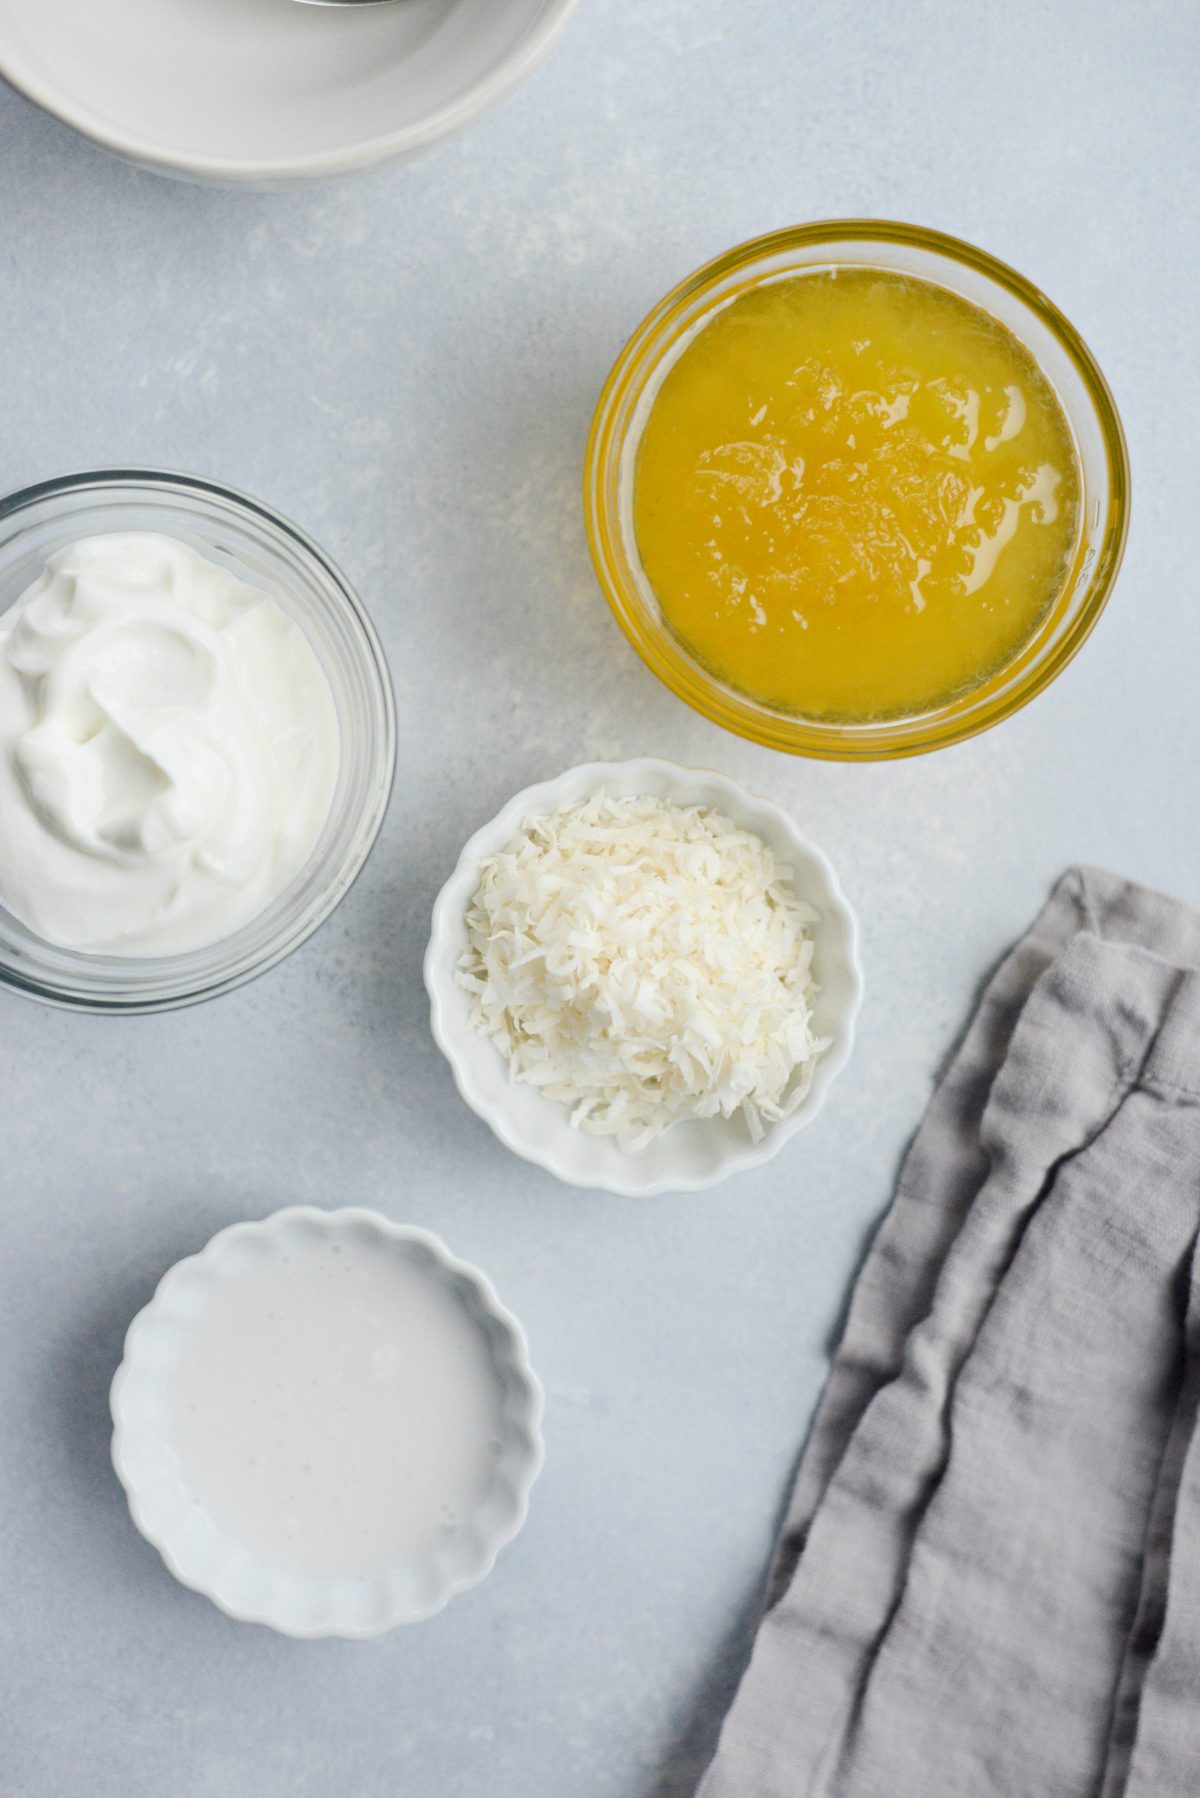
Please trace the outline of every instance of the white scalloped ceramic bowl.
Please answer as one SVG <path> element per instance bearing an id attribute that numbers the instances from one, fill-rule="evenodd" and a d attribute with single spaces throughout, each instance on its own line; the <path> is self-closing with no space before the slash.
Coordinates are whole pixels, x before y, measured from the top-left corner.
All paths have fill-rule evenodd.
<path id="1" fill-rule="evenodd" d="M 770 1159 L 817 1115 L 833 1082 L 849 1059 L 863 986 L 856 919 L 827 856 L 803 837 L 783 811 L 722 776 L 651 758 L 623 762 L 585 764 L 522 792 L 471 838 L 436 902 L 424 968 L 433 1035 L 449 1062 L 460 1094 L 509 1149 L 567 1183 L 633 1197 L 700 1190 Z M 506 1062 L 491 1042 L 471 1024 L 471 997 L 458 983 L 454 973 L 467 941 L 465 915 L 476 888 L 480 862 L 509 843 L 528 819 L 602 790 L 619 795 L 653 795 L 682 805 L 698 803 L 720 809 L 736 823 L 761 835 L 793 874 L 795 890 L 820 913 L 814 931 L 814 974 L 820 990 L 814 1008 L 815 1029 L 832 1041 L 817 1063 L 805 1101 L 785 1120 L 766 1124 L 763 1140 L 754 1144 L 741 1117 L 678 1123 L 640 1151 L 623 1150 L 613 1138 L 587 1135 L 571 1126 L 566 1108 L 528 1085 L 510 1080 Z"/>
<path id="2" fill-rule="evenodd" d="M 453 1596 L 486 1578 L 500 1549 L 516 1536 L 527 1516 L 529 1491 L 542 1465 L 542 1388 L 530 1365 L 524 1333 L 479 1270 L 453 1256 L 436 1236 L 357 1207 L 332 1212 L 293 1206 L 258 1222 L 239 1223 L 219 1232 L 201 1252 L 172 1266 L 127 1333 L 124 1357 L 112 1384 L 113 1464 L 128 1498 L 133 1521 L 179 1581 L 206 1596 L 232 1619 L 265 1624 L 288 1636 L 367 1638 L 434 1616 Z M 255 1553 L 217 1525 L 189 1489 L 173 1437 L 174 1393 L 181 1346 L 221 1284 L 317 1240 L 351 1244 L 403 1259 L 447 1286 L 483 1337 L 497 1383 L 500 1423 L 489 1486 L 482 1501 L 435 1553 L 417 1562 L 391 1566 L 375 1577 L 310 1578 Z"/>

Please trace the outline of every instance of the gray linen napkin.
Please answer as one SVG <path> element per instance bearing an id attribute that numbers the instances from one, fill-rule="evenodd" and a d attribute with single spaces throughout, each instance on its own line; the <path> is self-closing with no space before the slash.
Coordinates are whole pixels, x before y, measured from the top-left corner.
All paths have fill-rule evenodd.
<path id="1" fill-rule="evenodd" d="M 1102 872 L 1073 870 L 996 974 L 929 1107 L 855 1289 L 844 1336 L 804 1450 L 753 1655 L 700 1792 L 706 1798 L 1192 1798 L 1200 1793 L 1200 1297 L 1194 1264 L 1200 1193 L 1200 915 Z"/>

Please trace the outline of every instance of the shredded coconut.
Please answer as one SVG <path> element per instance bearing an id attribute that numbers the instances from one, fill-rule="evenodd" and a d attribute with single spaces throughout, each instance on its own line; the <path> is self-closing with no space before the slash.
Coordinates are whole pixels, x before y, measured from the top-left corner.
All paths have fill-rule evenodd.
<path id="1" fill-rule="evenodd" d="M 507 1058 L 511 1074 L 571 1108 L 571 1123 L 587 1133 L 614 1135 L 625 1148 L 641 1148 L 679 1120 L 743 1114 L 753 1139 L 761 1139 L 763 1121 L 787 1117 L 808 1092 L 815 1060 L 829 1043 L 812 1032 L 812 925 L 818 914 L 791 890 L 791 869 L 779 866 L 766 842 L 714 809 L 604 793 L 529 821 L 507 848 L 485 860 L 467 917 L 468 945 L 460 960 L 457 979 L 474 996 L 473 1021 Z"/>

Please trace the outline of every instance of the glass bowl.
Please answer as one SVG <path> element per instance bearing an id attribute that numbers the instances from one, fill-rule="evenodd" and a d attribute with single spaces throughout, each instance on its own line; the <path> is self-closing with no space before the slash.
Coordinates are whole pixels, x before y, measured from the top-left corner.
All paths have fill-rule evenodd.
<path id="1" fill-rule="evenodd" d="M 329 817 L 309 860 L 290 884 L 251 923 L 208 947 L 175 956 L 126 958 L 57 948 L 44 942 L 0 906 L 0 984 L 50 1004 L 94 1012 L 147 1012 L 176 1008 L 227 992 L 276 964 L 307 938 L 347 893 L 376 839 L 389 798 L 395 759 L 395 714 L 382 647 L 360 602 L 337 567 L 297 527 L 251 498 L 205 480 L 154 471 L 104 470 L 48 480 L 0 500 L 0 615 L 9 608 L 40 573 L 48 556 L 81 536 L 127 530 L 162 531 L 272 594 L 303 629 L 330 683 L 341 734 L 341 762 Z"/>
<path id="2" fill-rule="evenodd" d="M 1097 364 L 1075 329 L 1042 293 L 1011 268 L 964 242 L 921 227 L 871 220 L 837 220 L 784 230 L 736 247 L 686 278 L 652 310 L 623 349 L 600 396 L 587 447 L 584 496 L 588 537 L 597 574 L 618 622 L 647 665 L 682 699 L 712 721 L 766 746 L 829 760 L 893 759 L 942 747 L 993 726 L 1039 693 L 1074 656 L 1096 623 L 1118 571 L 1129 526 L 1129 467 L 1124 435 L 1111 393 Z M 951 290 L 999 319 L 1028 349 L 1054 387 L 1072 428 L 1081 471 L 1081 541 L 1066 584 L 1037 631 L 1014 660 L 973 689 L 936 708 L 899 718 L 854 723 L 811 719 L 765 705 L 727 684 L 691 656 L 667 628 L 637 555 L 632 516 L 633 477 L 640 437 L 658 389 L 680 352 L 718 310 L 748 289 L 799 273 L 851 264 L 916 276 Z"/>

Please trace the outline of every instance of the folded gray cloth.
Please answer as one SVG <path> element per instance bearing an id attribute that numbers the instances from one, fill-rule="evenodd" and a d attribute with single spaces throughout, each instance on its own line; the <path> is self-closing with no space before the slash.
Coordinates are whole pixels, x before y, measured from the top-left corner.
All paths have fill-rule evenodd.
<path id="1" fill-rule="evenodd" d="M 931 1103 L 854 1291 L 847 1327 L 799 1467 L 764 1620 L 702 1791 L 702 1798 L 1190 1798 L 1200 1794 L 1200 1306 L 1195 1254 L 1200 1204 L 1200 915 L 1100 872 L 1073 871 L 991 981 L 973 1023 Z"/>

